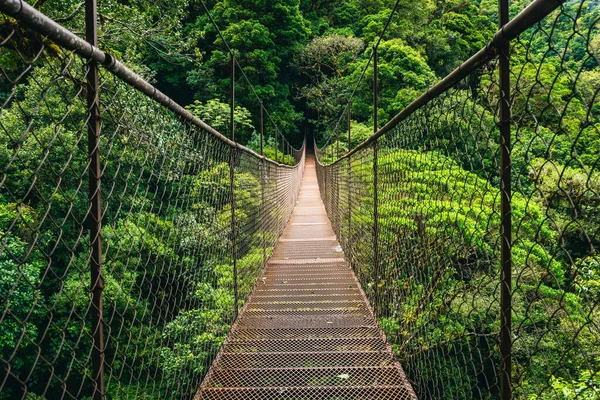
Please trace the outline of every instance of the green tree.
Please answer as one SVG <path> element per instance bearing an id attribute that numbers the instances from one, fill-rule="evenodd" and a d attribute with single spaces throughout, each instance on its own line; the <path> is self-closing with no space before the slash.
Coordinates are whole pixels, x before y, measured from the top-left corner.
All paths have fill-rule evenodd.
<path id="1" fill-rule="evenodd" d="M 221 0 L 216 2 L 212 11 L 216 22 L 222 32 L 224 38 L 236 53 L 240 66 L 275 121 L 283 132 L 290 134 L 298 132 L 298 124 L 302 119 L 302 115 L 297 111 L 292 103 L 293 86 L 290 80 L 295 76 L 292 62 L 296 53 L 307 37 L 308 30 L 299 8 L 300 0 L 254 1 Z M 230 81 L 229 55 L 225 46 L 206 15 L 200 15 L 195 22 L 196 26 L 206 32 L 205 38 L 197 44 L 205 50 L 204 62 L 197 66 L 203 73 L 194 73 L 189 76 L 188 82 L 200 89 L 199 96 L 200 101 L 208 94 L 202 92 L 202 88 L 208 85 L 214 87 L 212 81 L 216 82 L 216 89 L 223 94 L 228 93 Z M 252 112 L 254 124 L 258 124 L 259 104 L 257 99 L 245 79 L 240 78 L 237 83 L 239 103 Z"/>
<path id="2" fill-rule="evenodd" d="M 400 39 L 391 39 L 393 40 L 382 41 L 378 49 L 379 57 L 379 69 L 380 105 L 378 117 L 381 122 L 386 121 L 400 111 L 433 83 L 435 76 L 422 55 Z M 358 95 L 353 104 L 353 115 L 363 121 L 368 121 L 372 114 L 372 84 L 370 79 L 363 79 L 358 89 Z M 355 63 L 346 79 L 348 87 L 358 81 L 367 62 L 366 58 Z M 366 72 L 366 77 L 373 76 L 372 63 Z"/>
<path id="3" fill-rule="evenodd" d="M 227 137 L 231 137 L 230 128 L 230 105 L 227 103 L 223 103 L 216 99 L 212 99 L 204 103 L 196 100 L 191 104 L 185 107 L 191 112 L 206 123 Z M 256 131 L 252 123 L 251 114 L 246 108 L 237 106 L 234 111 L 235 137 L 236 141 L 243 143 L 247 143 Z"/>

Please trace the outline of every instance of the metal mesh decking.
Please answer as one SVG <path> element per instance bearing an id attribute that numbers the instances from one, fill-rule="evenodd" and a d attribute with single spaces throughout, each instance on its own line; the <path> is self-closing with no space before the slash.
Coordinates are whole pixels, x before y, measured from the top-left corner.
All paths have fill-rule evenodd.
<path id="1" fill-rule="evenodd" d="M 312 156 L 308 159 L 298 201 L 287 227 L 274 252 L 273 256 L 238 319 L 197 395 L 197 399 L 410 399 L 416 398 L 400 366 L 395 360 L 382 332 L 379 328 L 364 294 L 337 241 L 320 198 L 316 177 L 314 160 Z"/>

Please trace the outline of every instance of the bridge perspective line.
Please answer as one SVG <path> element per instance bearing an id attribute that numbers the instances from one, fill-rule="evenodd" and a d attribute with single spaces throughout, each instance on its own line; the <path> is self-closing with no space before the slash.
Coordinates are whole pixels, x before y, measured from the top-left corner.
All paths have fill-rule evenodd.
<path id="1" fill-rule="evenodd" d="M 416 399 L 414 392 L 378 325 L 364 293 L 335 236 L 319 194 L 314 155 L 310 154 L 307 159 L 299 196 L 291 217 L 266 267 L 205 379 L 195 399 L 252 399 L 341 398 L 349 400 L 380 399 Z"/>

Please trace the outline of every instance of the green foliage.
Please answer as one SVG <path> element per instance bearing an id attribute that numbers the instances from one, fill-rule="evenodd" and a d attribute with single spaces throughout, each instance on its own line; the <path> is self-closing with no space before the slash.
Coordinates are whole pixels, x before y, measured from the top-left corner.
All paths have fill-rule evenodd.
<path id="1" fill-rule="evenodd" d="M 574 278 L 574 284 L 576 292 L 592 301 L 600 302 L 600 260 L 598 256 L 591 256 L 579 260 L 577 267 L 578 274 Z"/>
<path id="2" fill-rule="evenodd" d="M 293 133 L 298 131 L 297 123 L 303 118 L 292 104 L 292 85 L 289 79 L 293 57 L 308 34 L 307 25 L 300 12 L 298 0 L 256 1 L 243 1 L 221 0 L 215 2 L 213 10 L 215 20 L 221 30 L 226 41 L 236 53 L 243 71 L 282 131 Z M 228 61 L 228 56 L 225 47 L 211 23 L 204 14 L 199 14 L 194 24 L 206 34 L 197 44 L 203 55 L 203 61 L 195 67 L 201 71 L 190 72 L 188 80 L 198 91 L 196 97 L 202 100 L 208 96 L 214 97 L 213 87 L 226 96 L 230 80 L 228 68 L 224 68 Z M 251 110 L 255 127 L 258 122 L 259 105 L 251 89 L 244 79 L 239 79 L 237 97 L 241 105 Z"/>
<path id="3" fill-rule="evenodd" d="M 362 123 L 352 120 L 350 130 L 351 128 L 351 147 L 353 148 L 357 146 L 367 139 L 367 138 L 371 136 L 373 132 L 373 128 Z"/>
<path id="4" fill-rule="evenodd" d="M 347 133 L 342 131 L 337 140 L 333 140 L 323 149 L 319 156 L 320 161 L 325 164 L 331 163 L 349 150 L 348 146 Z M 351 127 L 350 147 L 353 148 L 359 145 L 373 134 L 373 129 L 360 122 L 351 121 Z"/>
<path id="5" fill-rule="evenodd" d="M 300 69 L 311 83 L 299 89 L 299 94 L 305 99 L 307 107 L 317 113 L 317 118 L 313 123 L 318 127 L 329 128 L 335 121 L 331 120 L 342 112 L 348 95 L 348 87 L 343 77 L 347 72 L 349 67 L 355 62 L 363 48 L 363 43 L 360 39 L 333 34 L 313 38 L 300 53 L 297 63 Z"/>
<path id="6" fill-rule="evenodd" d="M 569 400 L 574 399 L 581 399 L 590 400 L 597 399 L 600 388 L 600 372 L 588 370 L 584 370 L 576 380 L 570 381 L 563 378 L 553 376 L 551 379 L 551 383 L 554 394 L 551 399 Z M 537 400 L 539 397 L 534 395 L 529 397 L 529 400 Z"/>
<path id="7" fill-rule="evenodd" d="M 212 99 L 204 103 L 196 100 L 185 108 L 209 125 L 227 137 L 231 137 L 231 122 L 230 105 L 227 103 L 223 103 L 216 99 Z M 251 114 L 246 108 L 237 106 L 234 111 L 235 137 L 236 141 L 246 144 L 255 133 L 255 129 L 252 123 Z"/>
<path id="8" fill-rule="evenodd" d="M 481 5 L 474 2 L 452 1 L 438 0 L 425 40 L 425 48 L 429 64 L 438 76 L 445 76 L 464 61 L 474 54 L 487 43 L 495 32 L 494 20 L 482 14 Z"/>
<path id="9" fill-rule="evenodd" d="M 31 253 L 27 241 L 31 239 L 30 227 L 36 222 L 32 219 L 33 210 L 26 206 L 19 206 L 13 203 L 1 203 L 0 208 L 0 234 L 2 238 L 2 250 L 0 254 L 0 298 L 4 309 L 9 311 L 4 315 L 0 329 L 0 356 L 5 360 L 13 359 L 12 372 L 15 376 L 25 377 L 36 358 L 36 339 L 40 333 L 42 319 L 44 315 L 43 296 L 39 288 L 40 278 L 46 265 L 40 252 L 35 248 Z M 10 231 L 4 231 L 15 222 Z"/>
<path id="10" fill-rule="evenodd" d="M 426 59 L 416 50 L 410 46 L 402 39 L 391 39 L 380 43 L 378 52 L 379 56 L 380 106 L 378 117 L 380 121 L 386 121 L 400 111 L 433 83 L 435 76 L 428 65 Z M 363 79 L 358 89 L 358 95 L 354 100 L 352 106 L 352 114 L 360 121 L 369 121 L 372 115 L 372 91 L 370 87 L 371 83 L 369 79 Z M 365 58 L 358 61 L 350 67 L 350 72 L 345 79 L 345 85 L 352 87 L 358 82 L 369 59 Z M 366 71 L 366 76 L 372 76 L 373 70 L 372 63 Z"/>
<path id="11" fill-rule="evenodd" d="M 264 156 L 272 160 L 288 165 L 296 165 L 297 162 L 294 157 L 288 154 L 283 154 L 281 148 L 281 142 L 279 139 L 277 144 L 274 137 L 267 137 L 263 139 L 263 152 Z M 252 139 L 248 142 L 247 146 L 251 149 L 260 155 L 260 133 L 254 132 Z"/>

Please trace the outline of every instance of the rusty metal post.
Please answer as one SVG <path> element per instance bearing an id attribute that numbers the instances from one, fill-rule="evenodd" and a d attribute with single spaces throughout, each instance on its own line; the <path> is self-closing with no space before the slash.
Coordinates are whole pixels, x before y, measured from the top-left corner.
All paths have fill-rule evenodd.
<path id="1" fill-rule="evenodd" d="M 336 158 L 340 157 L 339 156 L 339 147 L 340 139 L 339 128 L 339 124 L 336 124 L 335 136 L 336 138 Z"/>
<path id="2" fill-rule="evenodd" d="M 378 131 L 378 74 L 378 54 L 377 47 L 374 46 L 373 49 L 373 91 L 373 118 L 374 134 Z"/>
<path id="3" fill-rule="evenodd" d="M 374 223 L 373 224 L 373 248 L 374 254 L 373 258 L 374 278 L 373 276 L 374 284 L 374 310 L 377 315 L 379 312 L 380 301 L 379 296 L 379 287 L 378 287 L 380 279 L 379 262 L 379 232 L 378 209 L 378 146 L 379 148 L 378 140 L 373 141 L 373 197 L 374 201 L 373 216 Z"/>
<path id="4" fill-rule="evenodd" d="M 351 107 L 352 103 L 351 102 L 348 104 L 347 117 L 347 131 L 348 129 L 347 136 L 348 151 L 349 153 L 352 149 L 351 144 Z"/>
<path id="5" fill-rule="evenodd" d="M 260 155 L 263 156 L 263 146 L 264 128 L 263 109 L 263 104 L 261 100 L 260 105 L 260 120 L 259 124 L 260 142 Z"/>
<path id="6" fill-rule="evenodd" d="M 263 267 L 267 264 L 266 238 L 265 227 L 263 220 L 265 213 L 265 173 L 266 163 L 263 157 L 261 160 L 261 203 L 262 207 L 261 218 L 262 242 L 263 254 Z M 260 141 L 260 155 L 264 156 L 263 140 L 264 136 L 264 125 L 263 108 L 263 104 L 261 100 L 260 105 L 260 119 L 259 123 Z"/>
<path id="7" fill-rule="evenodd" d="M 379 253 L 378 244 L 379 234 L 378 211 L 378 140 L 373 141 L 373 165 L 374 211 L 373 215 L 374 219 L 373 229 L 374 273 L 374 294 L 375 300 L 374 309 L 375 313 L 379 313 L 379 298 L 378 294 L 379 274 Z M 378 117 L 377 113 L 378 109 L 378 55 L 377 48 L 375 45 L 373 48 L 373 100 L 373 125 L 374 133 L 376 133 L 378 129 Z"/>
<path id="8" fill-rule="evenodd" d="M 232 244 L 233 273 L 234 285 L 234 317 L 237 317 L 238 311 L 239 294 L 238 289 L 237 262 L 237 232 L 235 210 L 236 212 L 235 189 L 235 167 L 236 147 L 230 145 L 230 173 L 231 207 Z M 235 142 L 235 123 L 234 119 L 235 101 L 235 71 L 236 67 L 235 54 L 232 50 L 231 55 L 231 77 L 230 110 L 230 130 L 231 140 Z"/>
<path id="9" fill-rule="evenodd" d="M 275 160 L 277 163 L 278 159 L 278 129 L 279 128 L 275 127 Z"/>
<path id="10" fill-rule="evenodd" d="M 352 212 L 351 201 L 351 192 L 352 194 L 351 185 L 351 157 L 347 157 L 347 189 L 348 211 L 348 222 L 347 239 L 349 244 L 351 240 L 351 216 Z M 351 100 L 348 104 L 347 117 L 347 138 L 348 152 L 352 151 L 351 150 Z M 350 254 L 346 255 L 350 257 Z"/>
<path id="11" fill-rule="evenodd" d="M 88 217 L 90 228 L 91 257 L 90 261 L 92 304 L 91 310 L 92 328 L 92 379 L 94 383 L 93 400 L 101 400 L 105 398 L 104 375 L 103 299 L 102 294 L 104 286 L 104 281 L 102 271 L 102 240 L 101 232 L 102 228 L 101 195 L 100 180 L 101 176 L 100 155 L 100 132 L 101 126 L 100 121 L 98 83 L 98 66 L 96 61 L 89 60 L 86 81 L 87 81 L 88 135 L 88 153 L 89 161 L 88 174 L 89 184 L 88 193 L 90 204 L 90 213 Z M 96 0 L 86 0 L 85 9 L 86 31 L 86 39 L 92 46 L 97 46 L 98 39 L 97 34 L 97 7 Z"/>
<path id="12" fill-rule="evenodd" d="M 498 47 L 500 96 L 499 125 L 501 140 L 500 146 L 501 208 L 501 282 L 500 305 L 501 310 L 500 343 L 500 372 L 501 400 L 509 400 L 513 398 L 511 376 L 512 362 L 511 358 L 512 348 L 511 325 L 512 299 L 512 236 L 511 203 L 511 135 L 510 122 L 511 116 L 510 93 L 510 42 L 505 42 Z M 509 0 L 499 0 L 499 26 L 501 30 L 509 21 Z"/>
<path id="13" fill-rule="evenodd" d="M 281 162 L 284 163 L 285 161 L 285 156 L 284 139 L 285 139 L 283 133 L 281 136 L 281 148 L 282 158 Z"/>

